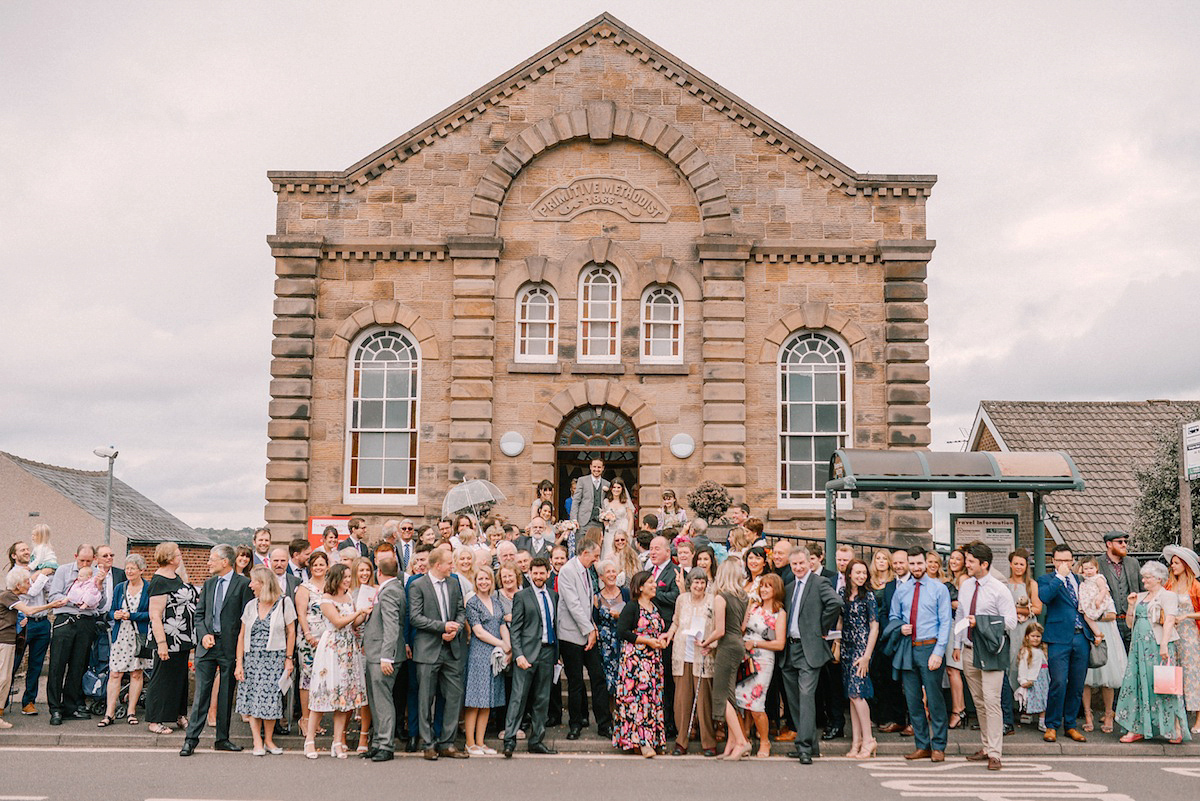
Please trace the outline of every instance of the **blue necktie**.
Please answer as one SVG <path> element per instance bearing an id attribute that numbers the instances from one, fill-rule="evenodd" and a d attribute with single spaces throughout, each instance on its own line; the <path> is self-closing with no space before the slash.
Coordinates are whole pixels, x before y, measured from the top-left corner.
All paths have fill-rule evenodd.
<path id="1" fill-rule="evenodd" d="M 547 640 L 547 644 L 554 644 L 556 640 L 553 623 L 553 620 L 547 594 L 543 589 L 539 594 L 541 597 L 542 604 L 545 615 Z"/>
<path id="2" fill-rule="evenodd" d="M 1080 629 L 1084 626 L 1082 613 L 1079 610 L 1078 593 L 1073 578 L 1067 575 L 1065 582 L 1072 605 L 1076 611 L 1075 624 L 1075 629 Z"/>
<path id="3" fill-rule="evenodd" d="M 221 634 L 221 627 L 220 616 L 223 605 L 225 593 L 226 578 L 220 578 L 215 589 L 215 595 L 213 609 L 213 631 L 217 634 Z"/>

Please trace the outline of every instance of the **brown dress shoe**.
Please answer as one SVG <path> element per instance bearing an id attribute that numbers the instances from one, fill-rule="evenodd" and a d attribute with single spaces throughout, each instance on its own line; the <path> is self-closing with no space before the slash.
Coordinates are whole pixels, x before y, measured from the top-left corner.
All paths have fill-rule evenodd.
<path id="1" fill-rule="evenodd" d="M 932 750 L 930 758 L 932 762 L 945 762 L 945 755 L 944 751 L 938 750 Z"/>
<path id="2" fill-rule="evenodd" d="M 904 756 L 905 759 L 912 761 L 929 758 L 931 757 L 931 751 L 927 749 L 918 749 Z"/>
<path id="3" fill-rule="evenodd" d="M 470 757 L 465 751 L 460 751 L 455 747 L 451 746 L 451 747 L 439 750 L 437 756 L 454 759 L 466 759 Z"/>
<path id="4" fill-rule="evenodd" d="M 785 729 L 778 734 L 775 739 L 780 742 L 794 742 L 796 735 L 795 731 Z"/>
<path id="5" fill-rule="evenodd" d="M 423 754 L 424 759 L 432 761 L 436 761 L 438 758 L 438 753 L 436 749 L 432 748 L 424 749 Z"/>
<path id="6" fill-rule="evenodd" d="M 1072 740 L 1078 742 L 1087 742 L 1087 737 L 1075 728 L 1067 728 L 1065 734 Z"/>
<path id="7" fill-rule="evenodd" d="M 1049 729 L 1044 732 L 1043 739 L 1044 741 L 1050 743 L 1056 742 L 1057 738 L 1057 734 L 1056 730 Z"/>
<path id="8" fill-rule="evenodd" d="M 998 771 L 1002 769 L 1001 761 L 999 758 L 989 757 L 988 762 L 987 769 L 993 771 Z"/>
<path id="9" fill-rule="evenodd" d="M 966 761 L 978 762 L 987 761 L 989 758 L 986 752 L 982 748 L 976 752 L 967 756 Z"/>
<path id="10" fill-rule="evenodd" d="M 912 725 L 908 725 L 899 731 L 901 736 L 907 737 L 914 736 L 914 731 Z"/>
<path id="11" fill-rule="evenodd" d="M 902 727 L 899 723 L 892 722 L 879 727 L 879 731 L 885 733 L 895 733 L 901 731 Z"/>

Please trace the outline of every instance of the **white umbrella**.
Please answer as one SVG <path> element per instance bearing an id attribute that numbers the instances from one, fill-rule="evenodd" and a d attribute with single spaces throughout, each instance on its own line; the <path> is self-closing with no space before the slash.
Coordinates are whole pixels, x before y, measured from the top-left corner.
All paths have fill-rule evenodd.
<path id="1" fill-rule="evenodd" d="M 479 479 L 465 481 L 452 487 L 444 498 L 442 509 L 442 517 L 448 517 L 460 512 L 468 510 L 478 519 L 481 507 L 490 506 L 502 501 L 506 500 L 506 495 L 494 484 L 489 481 Z"/>

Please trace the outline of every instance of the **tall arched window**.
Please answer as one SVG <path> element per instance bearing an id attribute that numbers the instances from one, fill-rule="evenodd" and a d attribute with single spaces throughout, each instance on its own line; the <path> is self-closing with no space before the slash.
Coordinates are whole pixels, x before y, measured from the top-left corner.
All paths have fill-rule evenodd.
<path id="1" fill-rule="evenodd" d="M 779 365 L 779 423 L 780 501 L 801 505 L 823 499 L 829 461 L 835 450 L 845 446 L 849 432 L 850 412 L 849 360 L 846 348 L 829 334 L 802 330 L 786 340 L 781 350 Z"/>
<path id="2" fill-rule="evenodd" d="M 647 290 L 642 299 L 641 351 L 641 361 L 648 363 L 682 363 L 683 302 L 679 294 L 673 287 L 659 285 Z"/>
<path id="3" fill-rule="evenodd" d="M 414 337 L 401 327 L 365 331 L 353 346 L 349 373 L 346 475 L 347 500 L 368 500 L 378 503 L 406 503 L 415 500 L 417 491 L 420 354 Z"/>
<path id="4" fill-rule="evenodd" d="M 557 360 L 558 302 L 553 290 L 545 283 L 526 286 L 517 296 L 515 360 L 519 362 L 553 362 Z"/>
<path id="5" fill-rule="evenodd" d="M 620 279 L 616 272 L 608 266 L 592 266 L 582 275 L 579 299 L 579 336 L 578 361 L 603 362 L 618 362 L 620 358 Z"/>

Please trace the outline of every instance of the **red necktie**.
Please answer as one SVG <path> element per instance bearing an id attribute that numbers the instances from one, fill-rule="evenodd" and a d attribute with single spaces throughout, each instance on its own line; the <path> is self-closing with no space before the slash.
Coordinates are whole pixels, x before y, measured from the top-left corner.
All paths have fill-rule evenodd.
<path id="1" fill-rule="evenodd" d="M 980 590 L 980 586 L 977 580 L 970 606 L 969 613 L 970 617 L 976 614 L 977 603 Z M 967 640 L 973 643 L 973 635 L 974 625 L 971 625 L 968 629 Z"/>
<path id="2" fill-rule="evenodd" d="M 911 637 L 914 642 L 917 640 L 917 631 L 918 609 L 921 584 L 918 579 L 915 586 L 910 616 L 910 624 L 912 628 L 912 632 Z"/>

